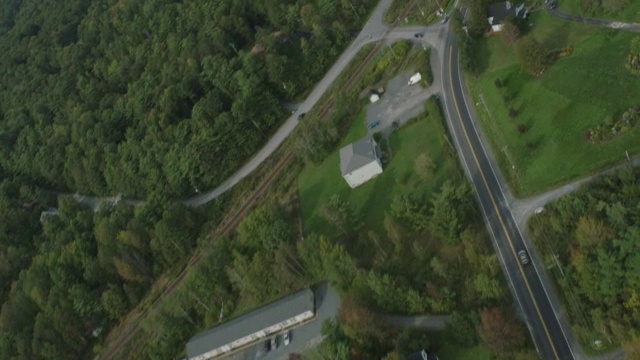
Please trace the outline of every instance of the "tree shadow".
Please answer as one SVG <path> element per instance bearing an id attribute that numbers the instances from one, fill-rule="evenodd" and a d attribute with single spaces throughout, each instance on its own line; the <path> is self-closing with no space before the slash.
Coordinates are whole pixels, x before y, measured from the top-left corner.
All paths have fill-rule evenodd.
<path id="1" fill-rule="evenodd" d="M 474 46 L 477 69 L 477 74 L 482 74 L 487 71 L 489 67 L 490 59 L 490 50 L 488 44 L 488 39 L 483 37 L 483 38 L 476 40 Z"/>

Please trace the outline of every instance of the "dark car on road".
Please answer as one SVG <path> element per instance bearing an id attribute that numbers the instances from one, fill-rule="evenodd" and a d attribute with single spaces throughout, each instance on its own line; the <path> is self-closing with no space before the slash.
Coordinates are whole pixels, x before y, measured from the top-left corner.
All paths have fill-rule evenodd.
<path id="1" fill-rule="evenodd" d="M 306 113 L 302 113 L 298 115 L 297 120 L 299 121 L 303 119 L 306 115 Z"/>
<path id="2" fill-rule="evenodd" d="M 530 261 L 528 256 L 525 250 L 521 250 L 518 252 L 518 256 L 520 261 L 522 265 L 525 265 L 529 263 Z"/>
<path id="3" fill-rule="evenodd" d="M 423 38 L 424 36 L 424 34 L 422 33 L 415 33 L 414 36 L 416 38 Z"/>

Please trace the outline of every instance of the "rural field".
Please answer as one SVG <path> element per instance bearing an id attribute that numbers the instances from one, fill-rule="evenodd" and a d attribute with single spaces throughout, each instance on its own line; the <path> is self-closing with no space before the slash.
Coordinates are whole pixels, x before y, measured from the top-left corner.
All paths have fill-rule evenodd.
<path id="1" fill-rule="evenodd" d="M 384 172 L 374 179 L 354 189 L 350 189 L 341 176 L 339 165 L 339 149 L 365 136 L 366 130 L 364 120 L 365 109 L 354 119 L 351 129 L 338 148 L 327 159 L 317 166 L 307 166 L 299 176 L 299 189 L 305 232 L 323 233 L 327 226 L 319 211 L 323 204 L 327 203 L 332 195 L 337 194 L 350 203 L 356 213 L 361 214 L 364 223 L 381 232 L 384 214 L 389 208 L 391 200 L 397 195 L 410 193 L 420 197 L 438 190 L 444 181 L 453 177 L 457 170 L 457 163 L 444 152 L 446 144 L 444 129 L 439 116 L 422 116 L 392 133 L 388 139 L 393 156 L 384 168 Z M 435 164 L 434 178 L 427 182 L 421 181 L 414 168 L 415 159 L 422 154 L 428 154 Z"/>
<path id="2" fill-rule="evenodd" d="M 601 8 L 597 8 L 590 12 L 585 10 L 581 4 L 585 0 L 563 0 L 559 2 L 559 9 L 568 13 L 577 15 L 590 16 L 627 22 L 631 22 L 640 23 L 640 2 L 633 0 L 627 1 L 620 12 L 615 14 L 608 12 Z M 613 0 L 609 2 L 624 3 L 621 1 Z"/>
<path id="3" fill-rule="evenodd" d="M 469 82 L 486 133 L 492 144 L 497 158 L 517 196 L 529 196 L 574 178 L 584 176 L 625 159 L 625 151 L 632 155 L 640 152 L 640 127 L 635 128 L 623 135 L 602 143 L 590 143 L 584 136 L 588 130 L 605 122 L 607 118 L 618 119 L 628 108 L 640 106 L 640 78 L 632 75 L 626 70 L 624 64 L 632 38 L 638 34 L 596 28 L 582 24 L 563 21 L 544 13 L 536 13 L 529 20 L 534 24 L 530 33 L 550 49 L 562 49 L 572 45 L 573 54 L 559 59 L 540 76 L 535 77 L 522 70 L 512 46 L 507 44 L 499 35 L 485 40 L 480 57 L 484 73 Z M 496 81 L 500 81 L 504 84 L 499 88 Z"/>

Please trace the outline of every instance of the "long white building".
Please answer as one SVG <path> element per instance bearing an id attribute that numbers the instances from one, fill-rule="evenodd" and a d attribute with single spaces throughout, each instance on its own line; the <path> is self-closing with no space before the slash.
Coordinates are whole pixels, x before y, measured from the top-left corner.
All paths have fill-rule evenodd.
<path id="1" fill-rule="evenodd" d="M 192 337 L 187 344 L 187 355 L 189 360 L 208 360 L 230 352 L 251 343 L 265 339 L 288 328 L 306 321 L 315 316 L 314 295 L 312 290 L 306 289 L 240 317 Z"/>

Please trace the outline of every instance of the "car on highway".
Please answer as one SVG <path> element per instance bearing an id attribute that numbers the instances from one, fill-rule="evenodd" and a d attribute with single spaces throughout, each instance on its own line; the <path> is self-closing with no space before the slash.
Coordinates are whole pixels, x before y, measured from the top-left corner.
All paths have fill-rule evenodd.
<path id="1" fill-rule="evenodd" d="M 530 261 L 528 256 L 525 250 L 521 250 L 518 252 L 518 256 L 520 261 L 522 265 L 525 265 L 529 263 Z"/>
<path id="2" fill-rule="evenodd" d="M 368 124 L 368 129 L 370 130 L 375 128 L 379 125 L 379 121 L 375 121 Z"/>
<path id="3" fill-rule="evenodd" d="M 286 331 L 283 335 L 283 342 L 284 346 L 285 346 L 289 345 L 290 341 L 290 331 Z"/>

